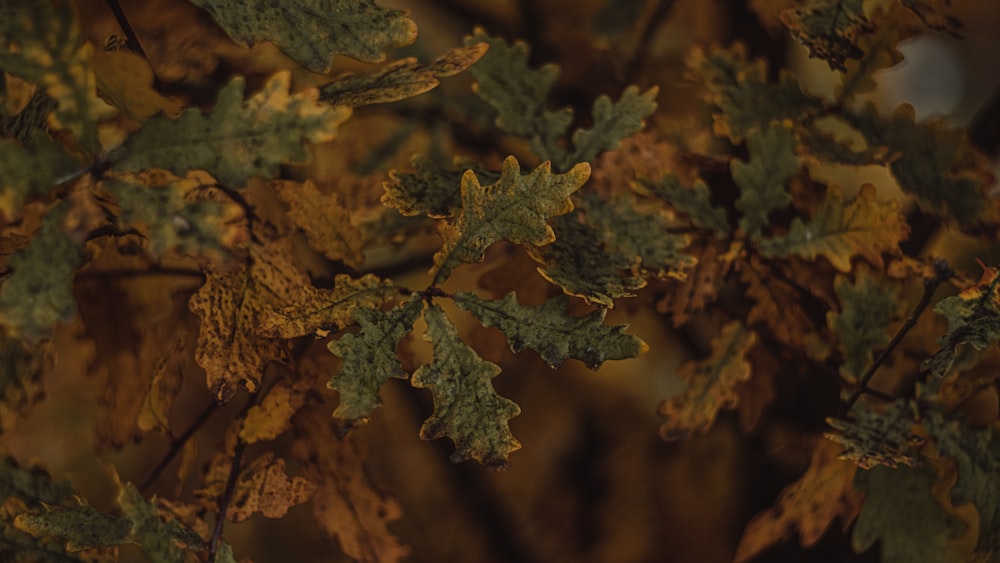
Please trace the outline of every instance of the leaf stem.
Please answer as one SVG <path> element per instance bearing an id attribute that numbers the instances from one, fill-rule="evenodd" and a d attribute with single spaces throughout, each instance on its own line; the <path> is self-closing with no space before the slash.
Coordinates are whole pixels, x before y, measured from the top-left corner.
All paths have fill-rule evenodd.
<path id="1" fill-rule="evenodd" d="M 201 428 L 204 424 L 219 407 L 218 403 L 213 400 L 198 416 L 192 424 L 179 436 L 172 440 L 169 451 L 139 485 L 139 490 L 145 492 L 159 476 L 169 465 L 196 431 Z"/>
<path id="2" fill-rule="evenodd" d="M 915 325 L 920 316 L 929 305 L 934 294 L 940 285 L 956 274 L 945 259 L 939 259 L 934 264 L 935 274 L 932 278 L 924 280 L 924 293 L 913 311 L 890 341 L 888 345 L 877 354 L 874 360 L 859 380 L 858 385 L 845 402 L 845 408 L 848 412 L 859 399 L 862 394 L 870 391 L 867 386 L 877 370 L 885 361 L 891 352 L 896 348 L 903 338 Z"/>

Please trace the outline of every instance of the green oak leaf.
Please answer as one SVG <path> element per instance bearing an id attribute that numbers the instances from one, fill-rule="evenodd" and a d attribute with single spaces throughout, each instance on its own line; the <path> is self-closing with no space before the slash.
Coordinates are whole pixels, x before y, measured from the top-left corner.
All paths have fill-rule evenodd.
<path id="1" fill-rule="evenodd" d="M 0 139 L 0 214 L 13 218 L 20 216 L 25 199 L 31 196 L 47 193 L 59 182 L 78 170 L 80 166 L 65 151 L 62 147 L 53 141 L 40 129 L 34 129 L 29 133 L 30 145 L 23 145 L 19 142 L 11 139 Z"/>
<path id="2" fill-rule="evenodd" d="M 743 214 L 739 222 L 740 227 L 749 237 L 756 237 L 769 222 L 768 216 L 771 212 L 783 209 L 791 203 L 792 197 L 785 187 L 788 181 L 799 171 L 801 164 L 795 153 L 796 138 L 790 129 L 776 123 L 771 123 L 767 129 L 755 130 L 748 133 L 746 139 L 749 156 L 748 162 L 733 160 L 730 164 L 733 180 L 740 189 L 741 194 L 734 204 Z"/>
<path id="3" fill-rule="evenodd" d="M 934 497 L 931 490 L 938 478 L 929 467 L 905 467 L 893 468 L 879 466 L 867 471 L 860 470 L 855 474 L 854 487 L 866 495 L 852 533 L 852 546 L 856 552 L 869 550 L 876 542 L 880 542 L 881 562 L 886 563 L 935 563 L 964 560 L 949 543 L 950 539 L 958 536 L 964 527 L 960 520 L 948 513 Z"/>
<path id="4" fill-rule="evenodd" d="M 10 256 L 7 264 L 13 273 L 0 285 L 0 321 L 9 328 L 14 335 L 29 341 L 37 341 L 48 338 L 54 325 L 58 322 L 70 320 L 77 310 L 72 288 L 75 269 L 83 262 L 84 256 L 80 246 L 66 234 L 63 228 L 63 222 L 70 205 L 67 201 L 56 206 L 45 215 L 41 228 L 35 233 L 28 247 Z"/>
<path id="5" fill-rule="evenodd" d="M 292 3 L 275 0 L 255 0 L 244 2 L 229 0 L 192 0 L 192 3 L 207 10 L 233 40 L 245 46 L 265 40 L 270 41 L 298 63 L 315 72 L 327 72 L 331 69 L 333 56 L 339 54 L 367 62 L 379 62 L 385 59 L 384 49 L 408 45 L 416 39 L 417 29 L 405 11 L 381 8 L 371 0 L 300 0 Z"/>
<path id="6" fill-rule="evenodd" d="M 119 490 L 117 502 L 123 513 L 123 517 L 129 521 L 129 542 L 138 544 L 148 559 L 153 562 L 174 563 L 184 563 L 187 550 L 199 550 L 204 542 L 198 534 L 184 526 L 174 519 L 166 520 L 160 516 L 154 503 L 146 500 L 133 484 L 119 482 Z"/>
<path id="7" fill-rule="evenodd" d="M 17 497 L 29 508 L 40 509 L 47 505 L 57 505 L 68 501 L 73 495 L 73 489 L 69 481 L 55 482 L 46 470 L 39 467 L 24 467 L 9 455 L 2 455 L 0 459 L 0 498 Z"/>
<path id="8" fill-rule="evenodd" d="M 517 353 L 527 348 L 535 349 L 552 368 L 560 366 L 565 360 L 571 358 L 580 360 L 592 369 L 596 369 L 606 360 L 633 358 L 648 348 L 642 340 L 624 332 L 628 325 L 607 326 L 603 323 L 607 310 L 602 308 L 581 317 L 572 317 L 567 314 L 568 297 L 564 295 L 557 296 L 536 307 L 521 305 L 513 292 L 498 300 L 484 299 L 473 293 L 458 292 L 452 297 L 458 307 L 471 313 L 485 326 L 495 326 L 504 333 L 512 350 Z"/>
<path id="9" fill-rule="evenodd" d="M 824 59 L 833 70 L 846 71 L 845 63 L 850 59 L 860 59 L 865 54 L 858 45 L 860 36 L 874 31 L 873 27 L 865 15 L 863 6 L 864 0 L 807 0 L 807 1 L 783 12 L 780 17 L 795 39 L 809 50 L 810 57 Z"/>
<path id="10" fill-rule="evenodd" d="M 196 109 L 186 109 L 176 120 L 157 115 L 146 122 L 110 157 L 119 171 L 135 171 L 151 168 L 164 168 L 181 175 L 192 169 L 206 170 L 227 187 L 242 188 L 251 177 L 275 178 L 281 164 L 304 162 L 308 159 L 304 144 L 326 142 L 335 136 L 338 125 L 350 115 L 350 109 L 317 103 L 317 90 L 311 89 L 289 94 L 290 72 L 279 72 L 271 77 L 260 92 L 244 99 L 244 78 L 236 78 L 221 91 L 214 110 L 206 114 Z"/>
<path id="11" fill-rule="evenodd" d="M 18 514 L 13 524 L 19 529 L 37 537 L 51 537 L 65 540 L 67 551 L 72 552 L 93 548 L 120 545 L 127 542 L 132 523 L 127 517 L 105 515 L 88 504 L 80 504 L 70 507 L 52 507 L 40 512 Z"/>
<path id="12" fill-rule="evenodd" d="M 854 420 L 847 420 L 828 418 L 826 422 L 838 432 L 826 433 L 825 437 L 839 443 L 845 448 L 840 457 L 851 461 L 863 469 L 870 469 L 880 465 L 894 468 L 900 465 L 916 466 L 918 462 L 911 440 L 916 425 L 914 403 L 900 398 L 883 412 L 875 410 L 862 401 L 856 404 L 852 412 Z"/>
<path id="13" fill-rule="evenodd" d="M 833 284 L 841 307 L 840 312 L 832 311 L 827 312 L 827 324 L 837 339 L 838 347 L 844 360 L 839 373 L 847 379 L 854 381 L 861 376 L 872 360 L 873 353 L 888 344 L 890 339 L 889 327 L 898 315 L 900 307 L 898 288 L 864 269 L 857 274 L 853 283 L 846 276 L 838 275 Z"/>
<path id="14" fill-rule="evenodd" d="M 564 171 L 579 162 L 591 162 L 600 153 L 617 148 L 620 140 L 642 130 L 645 118 L 653 114 L 657 106 L 655 99 L 659 89 L 654 87 L 641 94 L 637 86 L 630 86 L 624 90 L 619 100 L 613 103 L 607 95 L 599 96 L 594 102 L 592 110 L 593 124 L 590 129 L 578 129 L 572 136 L 573 150 L 560 161 L 556 160 L 557 168 Z"/>
<path id="15" fill-rule="evenodd" d="M 455 327 L 447 318 L 438 305 L 433 305 L 423 314 L 428 326 L 425 338 L 431 342 L 434 349 L 432 362 L 417 369 L 411 380 L 413 387 L 430 389 L 435 407 L 429 418 L 425 420 L 420 430 L 420 437 L 426 441 L 448 436 L 453 441 L 456 449 L 450 458 L 455 464 L 472 458 L 489 467 L 502 468 L 507 467 L 509 454 L 521 447 L 510 431 L 508 421 L 520 414 L 520 408 L 514 403 L 496 393 L 491 381 L 501 370 L 497 365 L 482 359 L 459 338 Z"/>
<path id="16" fill-rule="evenodd" d="M 52 349 L 50 344 L 30 345 L 8 334 L 6 330 L 0 329 L 0 432 L 6 431 L 37 402 L 44 397 L 44 393 L 41 380 L 43 370 L 52 359 Z"/>
<path id="17" fill-rule="evenodd" d="M 434 264 L 431 273 L 435 285 L 447 279 L 453 269 L 460 264 L 481 261 L 487 248 L 496 242 L 505 241 L 535 245 L 545 245 L 555 240 L 555 234 L 546 222 L 549 218 L 567 213 L 574 208 L 569 196 L 589 178 L 590 166 L 585 163 L 578 164 L 565 174 L 553 174 L 547 161 L 528 174 L 522 175 L 517 160 L 511 155 L 503 163 L 500 178 L 493 184 L 483 185 L 473 171 L 466 171 L 461 180 L 462 209 L 453 222 L 441 222 L 439 227 L 444 243 L 443 247 L 434 257 Z"/>
<path id="18" fill-rule="evenodd" d="M 926 420 L 926 428 L 935 441 L 938 453 L 956 461 L 958 468 L 958 478 L 951 492 L 952 502 L 957 506 L 972 502 L 978 510 L 979 534 L 976 549 L 977 561 L 996 561 L 1000 556 L 1000 462 L 1000 433 L 992 429 L 974 430 L 957 421 L 946 421 L 940 413 L 934 412 Z"/>
<path id="19" fill-rule="evenodd" d="M 423 310 L 423 303 L 419 295 L 413 295 L 411 299 L 385 312 L 361 306 L 353 310 L 352 316 L 362 328 L 358 334 L 347 334 L 327 344 L 330 351 L 343 359 L 342 370 L 330 378 L 327 387 L 339 392 L 340 398 L 334 416 L 342 420 L 348 428 L 365 423 L 374 409 L 381 405 L 379 394 L 381 387 L 391 378 L 406 378 L 405 373 L 397 355 L 397 349 L 401 340 L 412 330 L 414 323 Z"/>
<path id="20" fill-rule="evenodd" d="M 7 6 L 8 11 L 0 20 L 0 42 L 4 47 L 0 54 L 0 68 L 41 86 L 58 105 L 53 115 L 56 128 L 69 128 L 85 150 L 93 154 L 99 150 L 96 114 L 96 78 L 91 67 L 93 46 L 83 40 L 75 13 L 75 3 L 67 0 L 37 2 L 26 0 L 18 0 Z M 17 45 L 15 49 L 7 48 L 12 44 Z"/>
<path id="21" fill-rule="evenodd" d="M 645 195 L 651 195 L 660 199 L 678 211 L 688 216 L 695 226 L 712 229 L 719 238 L 726 236 L 731 229 L 724 209 L 712 206 L 710 198 L 711 194 L 708 186 L 701 180 L 696 180 L 692 186 L 688 187 L 682 184 L 676 174 L 668 173 L 655 183 L 646 181 L 633 184 L 633 188 L 639 193 Z"/>
<path id="22" fill-rule="evenodd" d="M 461 185 L 465 170 L 472 170 L 480 182 L 491 184 L 499 180 L 500 175 L 477 165 L 472 165 L 458 170 L 442 168 L 425 156 L 419 155 L 412 159 L 412 164 L 415 170 L 411 172 L 390 171 L 388 180 L 384 185 L 386 192 L 381 199 L 382 203 L 396 209 L 404 216 L 425 215 L 432 218 L 450 218 L 460 211 L 462 204 Z"/>
<path id="23" fill-rule="evenodd" d="M 924 361 L 921 367 L 936 377 L 927 382 L 932 391 L 940 385 L 940 380 L 949 373 L 954 362 L 958 346 L 968 344 L 977 351 L 981 351 L 1000 339 L 1000 270 L 993 268 L 986 268 L 980 281 L 975 285 L 964 290 L 957 295 L 943 299 L 934 306 L 933 311 L 947 318 L 948 328 L 946 334 L 938 338 L 937 342 L 941 347 L 932 357 Z"/>

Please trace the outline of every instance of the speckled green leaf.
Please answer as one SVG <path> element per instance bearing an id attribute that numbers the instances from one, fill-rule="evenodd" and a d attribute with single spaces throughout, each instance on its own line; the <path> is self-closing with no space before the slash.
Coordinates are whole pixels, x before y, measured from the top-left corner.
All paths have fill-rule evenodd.
<path id="1" fill-rule="evenodd" d="M 28 508 L 42 508 L 43 504 L 56 505 L 63 503 L 72 497 L 73 491 L 71 484 L 67 481 L 55 482 L 48 472 L 39 467 L 25 467 L 21 465 L 12 457 L 5 455 L 0 458 L 0 498 L 6 499 L 10 497 L 21 499 Z"/>
<path id="2" fill-rule="evenodd" d="M 29 196 L 46 193 L 65 176 L 77 170 L 79 166 L 59 145 L 54 142 L 40 129 L 34 129 L 30 134 L 31 146 L 26 146 L 12 139 L 0 139 L 0 214 L 12 218 L 20 216 L 23 203 Z"/>
<path id="3" fill-rule="evenodd" d="M 977 560 L 994 561 L 1000 559 L 1000 493 L 1000 432 L 990 429 L 975 430 L 957 421 L 947 421 L 937 412 L 926 418 L 926 427 L 934 439 L 938 453 L 954 460 L 958 467 L 958 478 L 951 492 L 951 498 L 955 507 L 974 502 L 979 518 L 979 537 L 975 548 Z"/>
<path id="4" fill-rule="evenodd" d="M 557 367 L 570 358 L 581 360 L 592 369 L 596 369 L 606 360 L 633 358 L 647 348 L 640 338 L 624 333 L 628 325 L 607 326 L 603 322 L 607 310 L 602 308 L 581 317 L 572 317 L 567 314 L 568 298 L 564 295 L 557 296 L 536 307 L 521 305 L 513 292 L 498 300 L 484 299 L 473 293 L 458 292 L 452 296 L 457 306 L 472 313 L 483 325 L 498 327 L 505 335 L 513 351 L 517 353 L 527 348 L 537 351 L 550 366 Z"/>
<path id="5" fill-rule="evenodd" d="M 723 237 L 729 232 L 730 226 L 724 209 L 712 206 L 710 200 L 711 194 L 708 186 L 701 180 L 696 180 L 691 188 L 683 185 L 675 174 L 667 173 L 656 183 L 645 181 L 634 186 L 641 193 L 652 195 L 660 199 L 678 211 L 688 216 L 695 226 L 712 229 L 718 237 Z"/>
<path id="6" fill-rule="evenodd" d="M 865 16 L 862 0 L 809 0 L 781 13 L 781 20 L 789 29 L 793 37 L 808 49 L 811 57 L 824 59 L 834 70 L 845 70 L 845 62 L 850 59 L 860 59 L 864 54 L 858 44 L 860 35 L 873 32 L 873 27 Z"/>
<path id="7" fill-rule="evenodd" d="M 67 551 L 73 552 L 92 548 L 113 546 L 126 543 L 132 523 L 126 516 L 107 516 L 86 503 L 71 507 L 52 507 L 40 512 L 19 514 L 13 523 L 19 529 L 37 537 L 51 537 L 65 540 Z"/>
<path id="8" fill-rule="evenodd" d="M 123 517 L 129 521 L 129 541 L 138 545 L 149 560 L 156 563 L 183 563 L 187 549 L 199 551 L 204 543 L 198 534 L 182 525 L 175 519 L 165 520 L 158 514 L 156 506 L 145 498 L 132 483 L 119 483 L 117 502 L 123 513 Z"/>
<path id="9" fill-rule="evenodd" d="M 374 73 L 366 75 L 353 75 L 342 77 L 320 89 L 320 99 L 331 104 L 348 106 L 354 108 L 375 104 L 394 102 L 415 96 L 428 91 L 439 85 L 439 79 L 459 73 L 480 59 L 489 46 L 484 43 L 477 43 L 451 50 L 429 64 L 419 64 L 416 59 L 410 58 L 398 61 Z"/>
<path id="10" fill-rule="evenodd" d="M 730 164 L 733 180 L 740 189 L 741 195 L 734 204 L 743 214 L 739 222 L 740 228 L 750 237 L 756 237 L 769 222 L 768 216 L 771 212 L 783 209 L 791 203 L 792 197 L 784 186 L 799 170 L 800 162 L 795 153 L 795 137 L 791 130 L 779 124 L 771 123 L 767 129 L 757 130 L 747 133 L 746 140 L 749 156 L 749 161 L 733 160 Z"/>
<path id="11" fill-rule="evenodd" d="M 462 205 L 461 184 L 465 170 L 472 170 L 481 183 L 491 184 L 499 180 L 500 175 L 477 165 L 455 170 L 442 168 L 423 156 L 415 156 L 411 162 L 415 170 L 411 172 L 391 171 L 389 180 L 384 185 L 386 191 L 381 200 L 384 204 L 397 209 L 404 216 L 423 215 L 433 218 L 444 218 L 451 217 L 460 211 Z"/>
<path id="12" fill-rule="evenodd" d="M 371 0 L 300 0 L 296 2 L 285 2 L 278 0 L 192 0 L 192 3 L 206 9 L 234 40 L 245 45 L 267 40 L 275 44 L 295 61 L 316 72 L 330 71 L 334 54 L 341 54 L 366 62 L 379 62 L 385 59 L 384 51 L 388 48 L 408 45 L 415 40 L 417 32 L 416 25 L 408 18 L 406 11 L 382 8 Z"/>
<path id="13" fill-rule="evenodd" d="M 289 94 L 290 73 L 282 72 L 271 77 L 262 90 L 244 99 L 244 79 L 236 78 L 222 90 L 214 109 L 206 114 L 197 109 L 186 109 L 176 120 L 158 116 L 150 119 L 112 155 L 116 168 L 125 171 L 136 171 L 149 168 L 163 168 L 182 176 L 191 169 L 206 170 L 227 187 L 240 188 L 252 177 L 275 178 L 281 164 L 303 162 L 308 159 L 304 144 L 324 142 L 334 138 L 338 125 L 350 115 L 349 108 L 328 106 L 317 102 L 317 90 L 311 89 Z"/>
<path id="14" fill-rule="evenodd" d="M 841 307 L 840 311 L 827 312 L 827 324 L 836 336 L 839 350 L 844 358 L 839 370 L 842 376 L 852 381 L 860 377 L 871 361 L 875 351 L 884 347 L 890 340 L 890 325 L 897 316 L 900 308 L 898 288 L 866 270 L 861 270 L 852 283 L 847 276 L 837 276 L 833 284 Z"/>
<path id="15" fill-rule="evenodd" d="M 900 465 L 914 466 L 918 463 L 915 450 L 910 442 L 916 424 L 913 404 L 901 398 L 883 411 L 872 409 L 863 401 L 857 403 L 851 412 L 852 420 L 828 418 L 826 422 L 838 432 L 824 434 L 826 437 L 844 446 L 844 450 L 839 457 L 851 461 L 863 469 L 868 469 L 880 465 L 894 468 Z"/>
<path id="16" fill-rule="evenodd" d="M 13 273 L 0 285 L 0 321 L 10 329 L 15 336 L 31 341 L 38 341 L 49 337 L 56 322 L 70 320 L 76 312 L 76 304 L 72 290 L 74 271 L 82 263 L 84 256 L 79 246 L 64 232 L 62 223 L 70 204 L 63 202 L 46 214 L 41 227 L 34 235 L 28 247 L 10 256 L 8 264 Z"/>
<path id="17" fill-rule="evenodd" d="M 329 343 L 329 351 L 344 359 L 340 372 L 330 378 L 328 387 L 339 392 L 340 399 L 333 416 L 342 420 L 348 428 L 365 423 L 373 410 L 382 404 L 379 395 L 382 385 L 391 378 L 405 378 L 405 373 L 397 355 L 397 349 L 400 342 L 412 329 L 414 323 L 423 310 L 423 301 L 415 294 L 411 299 L 386 312 L 369 308 L 355 308 L 352 315 L 362 329 L 356 334 L 347 334 Z"/>
<path id="18" fill-rule="evenodd" d="M 74 3 L 68 0 L 46 1 L 22 1 L 7 5 L 7 9 L 13 11 L 0 19 L 0 42 L 3 46 L 0 56 L 0 68 L 41 86 L 58 105 L 53 115 L 55 127 L 70 129 L 76 136 L 82 147 L 89 152 L 96 153 L 99 149 L 95 110 L 96 94 L 96 79 L 91 67 L 92 46 L 84 43 L 76 18 Z M 10 43 L 17 45 L 16 49 L 7 49 Z"/>
<path id="19" fill-rule="evenodd" d="M 935 389 L 940 383 L 940 379 L 949 373 L 954 362 L 958 346 L 967 344 L 980 351 L 1000 339 L 1000 270 L 993 268 L 986 268 L 980 281 L 975 285 L 964 290 L 957 295 L 943 299 L 936 304 L 933 310 L 947 319 L 948 327 L 946 334 L 938 338 L 937 342 L 941 347 L 934 355 L 923 363 L 922 367 L 936 377 L 929 382 L 930 388 Z"/>
<path id="20" fill-rule="evenodd" d="M 852 533 L 852 546 L 856 552 L 866 551 L 880 541 L 881 563 L 937 563 L 965 560 L 948 541 L 960 534 L 964 526 L 958 519 L 948 513 L 932 495 L 931 489 L 938 479 L 929 467 L 902 467 L 894 469 L 880 465 L 868 471 L 858 471 L 855 477 L 854 486 L 866 496 Z"/>
<path id="21" fill-rule="evenodd" d="M 458 337 L 456 329 L 438 306 L 433 305 L 423 315 L 429 326 L 425 338 L 432 343 L 434 350 L 432 362 L 423 366 L 412 375 L 412 386 L 430 389 L 435 409 L 424 422 L 419 433 L 422 439 L 429 440 L 446 437 L 453 441 L 456 449 L 450 458 L 455 464 L 472 458 L 487 466 L 501 468 L 508 466 L 508 455 L 521 447 L 510 431 L 508 421 L 520 413 L 520 408 L 514 403 L 496 393 L 491 381 L 501 370 L 497 365 L 482 359 Z"/>
<path id="22" fill-rule="evenodd" d="M 487 248 L 496 242 L 505 241 L 539 246 L 551 243 L 556 237 L 547 223 L 549 218 L 567 213 L 574 208 L 569 196 L 584 184 L 590 173 L 590 166 L 583 162 L 564 174 L 553 174 L 547 161 L 528 174 L 522 175 L 517 160 L 511 156 L 504 160 L 500 178 L 493 184 L 483 185 L 473 171 L 466 171 L 461 180 L 462 209 L 453 223 L 441 221 L 439 229 L 445 245 L 434 257 L 434 265 L 431 271 L 435 285 L 447 279 L 454 268 L 461 264 L 481 261 Z"/>

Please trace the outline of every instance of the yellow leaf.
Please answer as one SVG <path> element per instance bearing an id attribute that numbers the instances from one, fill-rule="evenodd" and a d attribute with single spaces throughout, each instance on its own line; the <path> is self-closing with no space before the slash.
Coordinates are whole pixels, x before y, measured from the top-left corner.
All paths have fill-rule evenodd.
<path id="1" fill-rule="evenodd" d="M 167 117 L 176 117 L 182 109 L 180 102 L 163 96 L 153 88 L 154 74 L 150 64 L 141 55 L 122 49 L 112 51 L 98 50 L 94 53 L 92 62 L 97 83 L 98 92 L 104 99 L 125 113 L 128 117 L 137 121 L 143 121 L 161 112 Z"/>
<path id="2" fill-rule="evenodd" d="M 351 223 L 351 210 L 336 192 L 322 193 L 310 179 L 302 183 L 280 180 L 271 183 L 278 195 L 289 207 L 288 216 L 294 224 L 304 231 L 312 247 L 331 260 L 339 260 L 356 269 L 360 268 L 364 260 L 363 246 L 365 242 L 362 232 Z"/>

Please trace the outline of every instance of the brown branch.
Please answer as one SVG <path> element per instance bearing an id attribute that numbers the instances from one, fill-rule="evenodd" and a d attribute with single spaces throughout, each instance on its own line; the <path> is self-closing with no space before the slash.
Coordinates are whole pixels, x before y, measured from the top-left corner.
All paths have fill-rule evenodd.
<path id="1" fill-rule="evenodd" d="M 241 468 L 242 459 L 247 443 L 241 438 L 237 437 L 237 442 L 234 448 L 233 459 L 230 471 L 223 494 L 219 501 L 219 508 L 215 524 L 209 545 L 209 552 L 208 563 L 214 563 L 222 537 L 226 514 L 234 493 L 237 479 Z"/>
<path id="2" fill-rule="evenodd" d="M 646 62 L 649 48 L 656 31 L 666 20 L 675 4 L 675 0 L 655 0 L 656 4 L 650 16 L 645 22 L 639 33 L 639 37 L 625 65 L 625 82 L 635 82 L 639 72 Z"/>
<path id="3" fill-rule="evenodd" d="M 954 271 L 943 258 L 934 263 L 935 274 L 932 278 L 924 280 L 924 293 L 914 310 L 890 341 L 888 345 L 877 354 L 874 360 L 859 380 L 858 385 L 845 402 L 845 409 L 849 411 L 859 399 L 862 394 L 868 391 L 867 386 L 877 370 L 885 361 L 906 335 L 915 325 L 920 316 L 929 305 L 934 294 L 940 285 L 955 275 Z"/>
<path id="4" fill-rule="evenodd" d="M 219 407 L 218 403 L 212 401 L 198 416 L 192 424 L 179 436 L 172 440 L 169 451 L 167 453 L 146 477 L 139 486 L 140 491 L 144 491 L 149 488 L 152 484 L 169 465 L 196 431 L 201 428 L 204 424 Z"/>
<path id="5" fill-rule="evenodd" d="M 126 37 L 127 44 L 130 50 L 141 56 L 149 62 L 149 59 L 139 41 L 118 0 L 106 0 L 106 3 Z"/>

